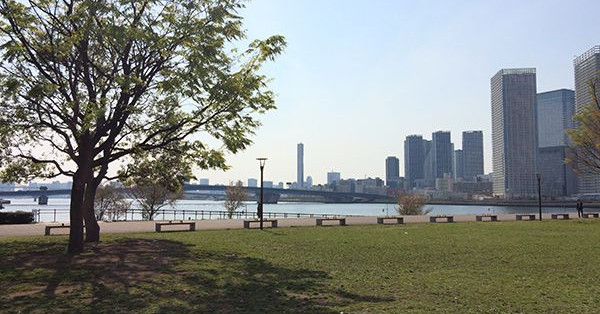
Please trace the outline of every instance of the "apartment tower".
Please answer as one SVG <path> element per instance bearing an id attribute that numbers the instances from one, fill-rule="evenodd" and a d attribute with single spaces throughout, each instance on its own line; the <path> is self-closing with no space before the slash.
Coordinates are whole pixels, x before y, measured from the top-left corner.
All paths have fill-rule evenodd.
<path id="1" fill-rule="evenodd" d="M 305 187 L 304 186 L 304 162 L 303 158 L 304 154 L 304 147 L 303 143 L 298 143 L 297 146 L 297 184 L 299 188 Z"/>
<path id="2" fill-rule="evenodd" d="M 536 68 L 521 68 L 519 69 L 503 69 L 491 78 L 492 135 L 493 155 L 493 191 L 495 195 L 509 199 L 533 197 L 537 194 L 536 171 L 537 146 L 536 97 Z"/>
<path id="3" fill-rule="evenodd" d="M 596 96 L 600 98 L 600 45 L 592 48 L 581 55 L 574 60 L 575 88 L 575 108 L 577 113 L 581 112 L 584 108 L 592 103 L 593 98 L 590 92 L 590 84 L 595 83 L 597 87 L 596 90 Z M 585 168 L 581 167 L 578 176 L 578 193 L 582 195 L 598 195 L 600 192 L 600 175 L 591 173 L 591 171 L 585 171 Z"/>

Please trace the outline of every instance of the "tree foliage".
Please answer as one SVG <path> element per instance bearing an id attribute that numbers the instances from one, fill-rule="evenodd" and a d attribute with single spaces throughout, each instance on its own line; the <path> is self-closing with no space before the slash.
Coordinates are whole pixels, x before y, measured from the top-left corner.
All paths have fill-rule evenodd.
<path id="1" fill-rule="evenodd" d="M 244 201 L 246 200 L 247 194 L 242 182 L 238 181 L 236 184 L 230 183 L 226 190 L 226 197 L 224 202 L 224 206 L 228 214 L 228 217 L 231 219 L 237 210 L 242 206 Z"/>
<path id="2" fill-rule="evenodd" d="M 98 241 L 99 231 L 93 209 L 96 190 L 102 181 L 118 178 L 109 174 L 109 165 L 117 162 L 127 164 L 135 160 L 129 156 L 173 145 L 190 150 L 197 158 L 189 161 L 199 168 L 227 168 L 223 154 L 239 152 L 251 143 L 250 137 L 259 125 L 256 115 L 275 108 L 273 93 L 267 89 L 267 77 L 258 73 L 262 64 L 280 54 L 286 43 L 281 36 L 252 41 L 246 50 L 231 49 L 245 36 L 239 11 L 243 6 L 240 0 L 155 0 L 141 1 L 109 0 L 105 1 L 39 0 L 22 1 L 0 0 L 0 97 L 0 144 L 1 176 L 8 181 L 19 181 L 33 176 L 49 178 L 61 175 L 73 177 L 70 212 L 71 227 L 68 251 L 74 253 L 83 251 L 83 219 L 86 227 L 86 241 Z M 213 148 L 206 144 L 215 140 L 222 143 Z"/>
<path id="3" fill-rule="evenodd" d="M 95 197 L 94 208 L 95 215 L 97 220 L 107 220 L 109 221 L 118 220 L 127 213 L 131 206 L 131 202 L 126 199 L 124 193 L 111 184 L 107 184 L 98 187 Z"/>
<path id="4" fill-rule="evenodd" d="M 600 174 L 600 104 L 597 86 L 600 80 L 590 81 L 590 89 L 589 91 L 592 101 L 574 117 L 576 124 L 575 129 L 567 130 L 571 140 L 571 147 L 566 161 L 574 168 L 574 170 L 580 173 L 590 172 Z"/>
<path id="5" fill-rule="evenodd" d="M 403 193 L 398 196 L 397 201 L 398 206 L 397 211 L 399 215 L 425 215 L 432 211 L 429 209 L 424 209 L 427 200 L 424 196 L 414 193 Z"/>

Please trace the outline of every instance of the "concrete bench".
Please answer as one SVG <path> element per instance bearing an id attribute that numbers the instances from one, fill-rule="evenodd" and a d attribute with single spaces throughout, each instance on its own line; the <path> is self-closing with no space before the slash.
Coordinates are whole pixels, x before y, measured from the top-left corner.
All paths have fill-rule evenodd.
<path id="1" fill-rule="evenodd" d="M 386 219 L 387 220 L 391 220 L 396 222 L 391 224 L 403 224 L 404 222 L 404 218 L 402 217 L 377 217 L 377 224 L 385 224 Z"/>
<path id="2" fill-rule="evenodd" d="M 323 221 L 338 221 L 340 226 L 345 226 L 346 224 L 346 219 L 344 218 L 316 218 L 316 226 L 321 226 L 323 225 Z"/>
<path id="3" fill-rule="evenodd" d="M 569 214 L 567 213 L 554 213 L 556 214 L 551 214 L 551 219 L 563 219 L 567 220 L 570 219 Z M 562 218 L 559 218 L 560 217 Z"/>
<path id="4" fill-rule="evenodd" d="M 476 221 L 485 221 L 486 218 L 490 219 L 486 221 L 498 221 L 497 215 L 476 215 Z"/>
<path id="5" fill-rule="evenodd" d="M 156 222 L 155 225 L 155 231 L 157 232 L 161 232 L 162 230 L 162 226 L 179 225 L 186 225 L 190 226 L 188 231 L 195 231 L 196 223 L 194 222 L 181 221 L 177 221 L 173 222 L 174 221 L 170 221 L 166 222 Z M 174 230 L 169 230 L 172 231 L 176 231 Z"/>
<path id="6" fill-rule="evenodd" d="M 523 218 L 527 218 L 527 220 L 535 220 L 535 214 L 516 214 L 516 220 L 523 220 Z"/>
<path id="7" fill-rule="evenodd" d="M 600 213 L 583 213 L 582 216 L 582 218 L 600 218 Z"/>
<path id="8" fill-rule="evenodd" d="M 45 236 L 47 236 L 51 235 L 51 229 L 59 229 L 64 228 L 69 229 L 70 227 L 70 225 L 60 224 L 62 225 L 49 225 L 45 226 Z"/>
<path id="9" fill-rule="evenodd" d="M 444 219 L 449 223 L 454 222 L 454 218 L 453 216 L 443 215 L 440 215 L 436 216 L 430 216 L 429 221 L 430 219 L 430 222 L 434 223 L 438 222 L 438 219 Z"/>
<path id="10" fill-rule="evenodd" d="M 244 228 L 249 229 L 251 228 L 251 223 L 256 223 L 260 225 L 260 220 L 244 220 L 243 224 L 244 226 Z M 278 221 L 276 220 L 263 220 L 263 224 L 266 223 L 270 223 L 270 227 L 275 228 L 277 228 L 278 224 Z"/>

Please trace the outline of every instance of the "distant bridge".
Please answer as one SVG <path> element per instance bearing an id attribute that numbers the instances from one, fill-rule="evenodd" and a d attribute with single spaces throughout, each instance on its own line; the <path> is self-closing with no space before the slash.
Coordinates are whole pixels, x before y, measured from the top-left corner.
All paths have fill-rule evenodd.
<path id="1" fill-rule="evenodd" d="M 372 202 L 391 202 L 395 201 L 394 197 L 385 195 L 364 193 L 336 192 L 312 190 L 285 189 L 273 188 L 264 188 L 264 195 L 265 203 L 277 203 L 281 196 L 298 196 L 319 197 L 328 202 L 363 202 L 367 203 Z M 36 198 L 43 196 L 69 195 L 72 191 L 69 189 L 55 190 L 31 190 L 9 191 L 0 191 L 0 198 L 5 197 L 21 197 L 28 196 Z M 201 185 L 185 184 L 184 189 L 187 195 L 193 195 L 193 192 L 214 191 L 218 191 L 222 192 L 226 191 L 227 186 L 219 185 Z M 260 187 L 244 187 L 248 194 L 260 195 Z"/>

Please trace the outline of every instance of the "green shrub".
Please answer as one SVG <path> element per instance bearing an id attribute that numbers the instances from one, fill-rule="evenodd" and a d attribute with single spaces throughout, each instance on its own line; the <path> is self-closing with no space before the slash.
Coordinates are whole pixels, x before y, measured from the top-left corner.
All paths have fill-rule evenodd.
<path id="1" fill-rule="evenodd" d="M 34 216 L 32 212 L 28 212 L 18 211 L 16 212 L 0 212 L 0 224 L 26 224 L 33 223 L 34 221 Z"/>

